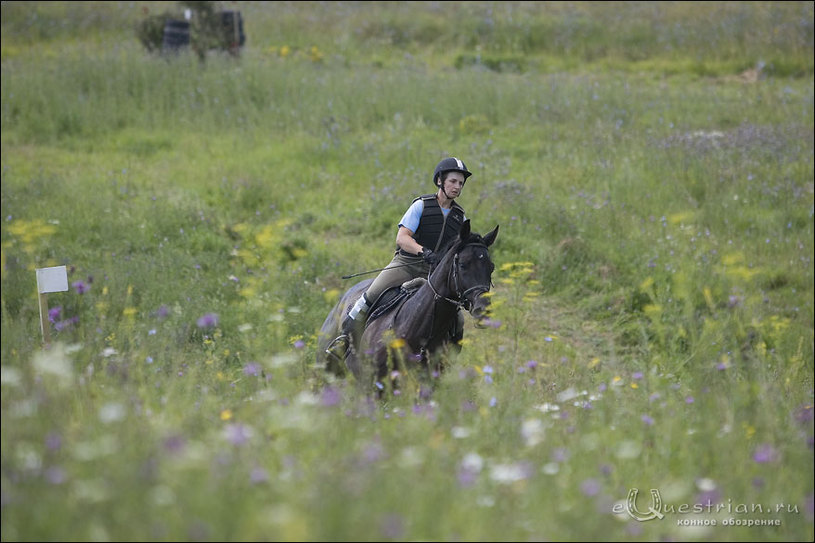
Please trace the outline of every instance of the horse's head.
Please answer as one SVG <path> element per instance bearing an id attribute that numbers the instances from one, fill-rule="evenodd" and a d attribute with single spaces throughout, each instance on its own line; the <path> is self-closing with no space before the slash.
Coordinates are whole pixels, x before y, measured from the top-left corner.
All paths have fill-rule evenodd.
<path id="1" fill-rule="evenodd" d="M 486 317 L 486 311 L 490 302 L 488 296 L 483 296 L 491 289 L 491 275 L 494 269 L 494 265 L 491 261 L 488 248 L 495 241 L 498 231 L 498 226 L 483 237 L 470 231 L 470 220 L 466 220 L 460 231 L 459 237 L 451 247 L 444 260 L 451 259 L 449 263 L 448 284 L 452 294 L 464 308 L 479 321 Z"/>

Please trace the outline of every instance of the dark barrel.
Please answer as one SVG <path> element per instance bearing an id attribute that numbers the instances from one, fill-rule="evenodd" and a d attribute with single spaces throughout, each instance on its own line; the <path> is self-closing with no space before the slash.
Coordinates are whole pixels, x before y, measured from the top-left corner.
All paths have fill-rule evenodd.
<path id="1" fill-rule="evenodd" d="M 244 46 L 246 40 L 242 17 L 240 11 L 220 11 L 222 34 L 229 50 L 234 51 Z"/>
<path id="2" fill-rule="evenodd" d="M 169 19 L 165 23 L 163 36 L 162 49 L 163 52 L 175 52 L 182 48 L 190 45 L 190 21 Z"/>

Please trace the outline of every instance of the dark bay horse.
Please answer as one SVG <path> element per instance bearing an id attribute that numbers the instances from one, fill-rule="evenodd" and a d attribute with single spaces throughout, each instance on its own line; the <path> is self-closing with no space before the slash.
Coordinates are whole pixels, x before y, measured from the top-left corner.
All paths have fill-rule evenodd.
<path id="1" fill-rule="evenodd" d="M 479 321 L 485 317 L 489 299 L 485 294 L 490 290 L 493 267 L 488 248 L 497 238 L 498 226 L 483 237 L 471 232 L 469 219 L 462 226 L 458 237 L 449 246 L 426 280 L 406 299 L 382 316 L 368 322 L 355 350 L 350 348 L 345 363 L 362 387 L 384 380 L 391 370 L 414 367 L 441 370 L 439 356 L 451 343 L 450 332 L 456 320 L 459 308 L 463 308 Z M 338 335 L 343 318 L 374 279 L 358 282 L 346 292 L 328 315 L 319 333 L 317 348 L 317 362 L 338 375 L 344 375 L 346 369 L 337 367 L 324 354 L 326 346 Z"/>

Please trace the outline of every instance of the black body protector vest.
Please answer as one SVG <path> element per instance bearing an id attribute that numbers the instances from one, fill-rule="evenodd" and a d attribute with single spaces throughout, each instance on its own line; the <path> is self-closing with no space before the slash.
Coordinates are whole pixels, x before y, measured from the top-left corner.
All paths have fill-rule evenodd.
<path id="1" fill-rule="evenodd" d="M 464 210 L 454 201 L 449 212 L 445 218 L 435 194 L 421 196 L 413 201 L 423 199 L 423 209 L 418 228 L 413 237 L 419 244 L 436 252 L 457 236 L 464 221 Z"/>

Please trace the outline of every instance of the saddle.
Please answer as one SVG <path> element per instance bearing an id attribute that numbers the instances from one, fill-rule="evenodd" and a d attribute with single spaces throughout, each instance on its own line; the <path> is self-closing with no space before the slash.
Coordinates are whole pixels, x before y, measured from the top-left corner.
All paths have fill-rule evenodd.
<path id="1" fill-rule="evenodd" d="M 366 325 L 388 313 L 398 306 L 405 300 L 412 296 L 423 284 L 427 282 L 426 278 L 419 277 L 408 281 L 402 284 L 388 289 L 379 296 L 372 306 L 367 319 Z"/>

